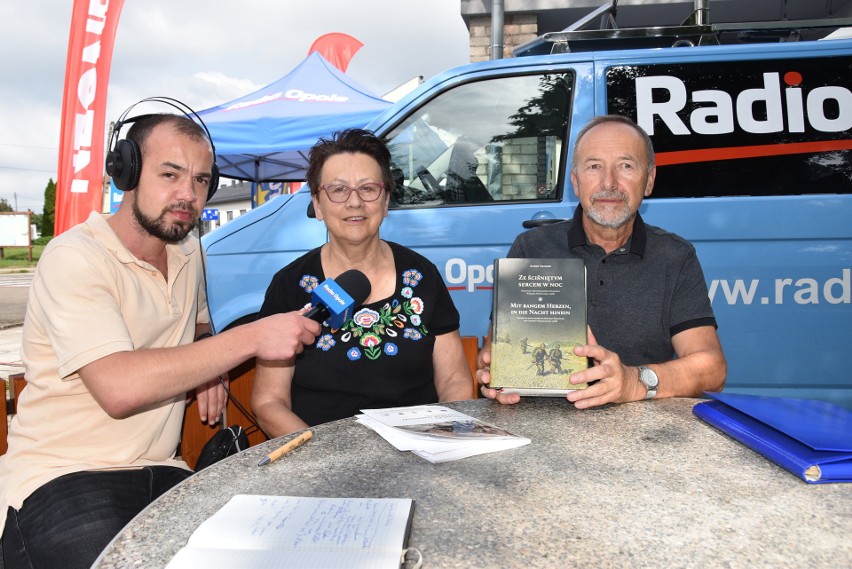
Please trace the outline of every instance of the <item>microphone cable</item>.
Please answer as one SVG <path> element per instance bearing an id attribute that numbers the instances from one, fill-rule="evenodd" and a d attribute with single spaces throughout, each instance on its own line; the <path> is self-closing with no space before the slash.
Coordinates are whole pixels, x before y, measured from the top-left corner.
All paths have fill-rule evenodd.
<path id="1" fill-rule="evenodd" d="M 250 435 L 256 432 L 261 432 L 268 438 L 270 438 L 266 432 L 262 429 L 253 413 L 246 408 L 233 393 L 220 374 L 218 378 L 229 399 L 248 420 L 250 424 L 245 430 L 246 435 Z M 206 266 L 206 255 L 201 240 L 203 233 L 199 224 L 199 254 L 200 254 L 204 294 L 208 310 L 210 330 L 211 335 L 217 335 L 216 328 L 210 308 L 208 285 Z M 226 429 L 225 423 L 227 420 L 227 402 L 220 419 L 220 429 Z"/>

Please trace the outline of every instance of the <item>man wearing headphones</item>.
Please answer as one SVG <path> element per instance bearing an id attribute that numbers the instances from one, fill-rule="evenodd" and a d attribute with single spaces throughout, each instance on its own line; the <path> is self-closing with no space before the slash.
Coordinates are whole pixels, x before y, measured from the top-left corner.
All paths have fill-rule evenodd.
<path id="1" fill-rule="evenodd" d="M 184 462 L 175 458 L 188 393 L 197 395 L 202 422 L 217 423 L 227 398 L 218 377 L 247 359 L 286 360 L 292 358 L 319 334 L 320 325 L 296 312 L 272 316 L 195 342 L 210 330 L 199 241 L 189 236 L 206 201 L 218 184 L 213 145 L 208 132 L 187 115 L 156 114 L 134 117 L 126 139 L 110 145 L 106 168 L 125 195 L 118 212 L 109 217 L 93 212 L 88 220 L 52 240 L 42 255 L 31 288 L 23 332 L 22 356 L 27 382 L 9 432 L 7 454 L 0 458 L 0 516 L 2 559 L 6 568 L 89 567 L 120 529 L 153 500 L 192 473 Z"/>

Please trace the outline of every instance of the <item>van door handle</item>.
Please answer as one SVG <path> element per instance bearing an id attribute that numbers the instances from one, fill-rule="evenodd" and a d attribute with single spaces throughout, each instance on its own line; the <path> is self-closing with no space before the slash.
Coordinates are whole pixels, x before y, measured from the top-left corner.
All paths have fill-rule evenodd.
<path id="1" fill-rule="evenodd" d="M 536 219 L 532 219 L 526 220 L 522 223 L 523 227 L 528 229 L 531 228 L 547 225 L 564 221 L 566 221 L 565 219 L 553 218 L 540 218 Z"/>

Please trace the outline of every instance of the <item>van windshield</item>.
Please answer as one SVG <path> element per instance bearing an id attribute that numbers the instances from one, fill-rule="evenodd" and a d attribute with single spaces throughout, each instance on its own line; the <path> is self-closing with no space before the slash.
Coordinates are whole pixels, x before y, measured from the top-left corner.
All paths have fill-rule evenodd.
<path id="1" fill-rule="evenodd" d="M 571 74 L 552 74 L 504 77 L 465 84 L 443 93 L 416 111 L 386 136 L 385 140 L 391 152 L 396 184 L 392 207 L 476 204 L 499 201 L 540 200 L 559 200 L 559 174 L 567 131 L 573 81 Z"/>

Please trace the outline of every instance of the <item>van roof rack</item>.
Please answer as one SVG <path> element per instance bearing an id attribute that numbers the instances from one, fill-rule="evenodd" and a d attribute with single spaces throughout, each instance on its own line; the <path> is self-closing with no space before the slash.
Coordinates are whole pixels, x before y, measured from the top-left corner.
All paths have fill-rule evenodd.
<path id="1" fill-rule="evenodd" d="M 758 43 L 799 41 L 809 34 L 808 40 L 823 36 L 838 28 L 852 26 L 852 18 L 845 18 L 725 23 L 695 23 L 704 21 L 696 9 L 682 25 L 643 27 L 619 28 L 616 22 L 617 12 L 617 0 L 613 0 L 611 4 L 601 6 L 562 31 L 546 33 L 531 41 L 518 46 L 513 51 L 514 57 L 543 54 L 643 48 L 676 47 L 738 43 Z M 600 26 L 596 29 L 586 29 L 597 18 Z M 821 35 L 814 36 L 814 30 L 824 30 Z"/>

